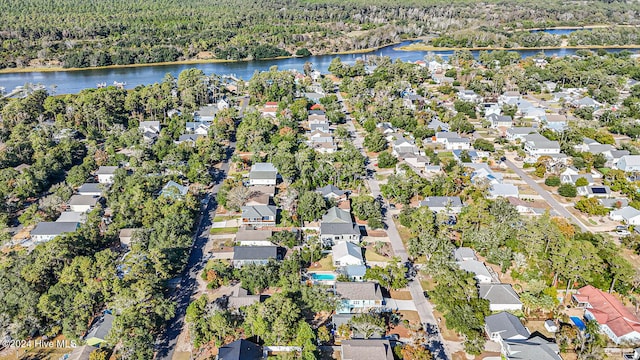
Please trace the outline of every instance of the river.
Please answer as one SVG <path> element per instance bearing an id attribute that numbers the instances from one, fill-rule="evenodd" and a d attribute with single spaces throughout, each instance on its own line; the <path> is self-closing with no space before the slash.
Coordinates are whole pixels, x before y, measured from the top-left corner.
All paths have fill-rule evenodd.
<path id="1" fill-rule="evenodd" d="M 407 41 L 400 44 L 385 47 L 363 54 L 327 55 L 313 56 L 305 58 L 291 58 L 270 60 L 218 63 L 153 65 L 136 67 L 95 69 L 72 71 L 6 73 L 0 74 L 0 87 L 4 87 L 7 93 L 17 87 L 27 83 L 44 85 L 51 94 L 63 94 L 76 93 L 87 88 L 93 88 L 100 83 L 112 84 L 116 81 L 126 83 L 126 88 L 133 88 L 138 85 L 146 85 L 161 81 L 166 74 L 170 73 L 176 76 L 183 70 L 190 68 L 199 68 L 207 75 L 214 74 L 232 74 L 239 78 L 249 80 L 255 71 L 264 71 L 275 65 L 281 70 L 293 69 L 302 71 L 304 63 L 308 61 L 312 63 L 314 68 L 322 72 L 327 72 L 328 67 L 334 57 L 340 57 L 343 62 L 349 64 L 366 56 L 374 55 L 379 56 L 387 56 L 394 60 L 399 59 L 406 62 L 421 60 L 428 54 L 438 55 L 445 59 L 453 54 L 454 50 L 436 51 L 409 51 L 393 50 L 397 47 L 408 45 L 415 41 Z M 565 56 L 575 54 L 577 49 L 562 48 L 543 50 L 547 56 Z M 536 48 L 531 50 L 515 50 L 523 57 L 530 57 L 542 52 Z M 619 52 L 625 49 L 617 48 L 606 48 L 610 52 Z M 472 51 L 473 55 L 477 57 L 480 51 Z"/>

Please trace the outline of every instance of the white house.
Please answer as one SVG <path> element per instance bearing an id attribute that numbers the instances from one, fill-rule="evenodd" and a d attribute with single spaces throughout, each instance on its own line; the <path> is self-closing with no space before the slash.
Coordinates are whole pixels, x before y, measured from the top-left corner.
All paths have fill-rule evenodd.
<path id="1" fill-rule="evenodd" d="M 506 198 L 511 197 L 519 198 L 519 191 L 517 186 L 512 184 L 505 184 L 495 183 L 490 186 L 489 192 L 489 199 L 496 199 L 500 197 Z"/>
<path id="2" fill-rule="evenodd" d="M 459 99 L 464 101 L 478 103 L 482 101 L 482 97 L 474 92 L 473 90 L 462 90 L 457 93 L 457 95 Z"/>
<path id="3" fill-rule="evenodd" d="M 507 312 L 502 312 L 485 317 L 485 329 L 490 339 L 502 345 L 503 341 L 510 340 L 525 340 L 529 338 L 530 332 L 523 326 L 521 321 L 514 315 Z"/>
<path id="4" fill-rule="evenodd" d="M 317 129 L 308 134 L 309 140 L 312 143 L 333 143 L 333 137 L 330 133 L 322 131 L 323 130 Z"/>
<path id="5" fill-rule="evenodd" d="M 72 212 L 78 212 L 83 213 L 90 212 L 95 206 L 100 198 L 99 196 L 85 195 L 72 195 L 68 202 L 68 205 Z"/>
<path id="6" fill-rule="evenodd" d="M 496 129 L 505 128 L 511 128 L 513 124 L 513 120 L 511 116 L 492 113 L 493 114 L 490 114 L 485 117 L 487 120 L 491 122 L 491 128 Z"/>
<path id="7" fill-rule="evenodd" d="M 537 132 L 537 129 L 530 127 L 511 127 L 513 128 L 509 128 L 506 132 L 506 136 L 507 140 L 511 141 L 515 141 L 519 139 L 524 142 L 524 138 L 528 135 Z"/>
<path id="8" fill-rule="evenodd" d="M 342 301 L 336 310 L 337 314 L 350 313 L 361 313 L 383 308 L 384 304 L 384 300 L 379 284 L 372 282 L 335 282 L 335 291 Z"/>
<path id="9" fill-rule="evenodd" d="M 118 168 L 117 166 L 100 166 L 96 172 L 96 174 L 98 178 L 98 182 L 102 184 L 112 184 L 115 173 Z"/>
<path id="10" fill-rule="evenodd" d="M 498 97 L 500 98 L 498 99 L 500 104 L 510 103 L 520 101 L 521 97 L 520 93 L 516 91 L 508 91 Z"/>
<path id="11" fill-rule="evenodd" d="M 572 296 L 572 300 L 576 303 L 578 307 L 583 307 L 585 311 L 584 314 L 585 319 L 595 321 L 600 325 L 600 330 L 606 334 L 616 344 L 626 343 L 635 344 L 640 344 L 640 319 L 632 312 L 624 306 L 624 304 L 613 295 L 589 285 L 579 289 L 577 293 Z"/>
<path id="12" fill-rule="evenodd" d="M 336 207 L 332 207 L 322 218 L 320 224 L 320 239 L 325 244 L 334 244 L 343 241 L 351 241 L 349 242 L 359 243 L 361 234 L 358 226 L 353 223 L 350 213 Z"/>
<path id="13" fill-rule="evenodd" d="M 630 206 L 626 206 L 626 207 L 616 210 L 610 212 L 609 216 L 611 220 L 618 221 L 622 221 L 629 225 L 640 225 L 640 211 Z"/>
<path id="14" fill-rule="evenodd" d="M 249 185 L 276 185 L 278 172 L 274 165 L 270 163 L 256 163 L 252 165 L 251 170 L 249 174 Z"/>
<path id="15" fill-rule="evenodd" d="M 461 269 L 474 274 L 477 281 L 481 284 L 488 284 L 493 282 L 493 278 L 492 278 L 491 274 L 487 268 L 484 263 L 476 260 L 468 260 L 464 261 L 457 262 Z"/>
<path id="16" fill-rule="evenodd" d="M 394 141 L 393 146 L 392 152 L 394 156 L 398 156 L 398 154 L 403 153 L 411 153 L 416 154 L 419 152 L 417 146 L 412 142 L 401 136 Z"/>
<path id="17" fill-rule="evenodd" d="M 510 284 L 479 284 L 479 297 L 489 301 L 489 309 L 492 311 L 517 311 L 522 310 L 522 303 L 519 298 L 519 297 Z"/>
<path id="18" fill-rule="evenodd" d="M 471 143 L 470 139 L 466 138 L 459 137 L 457 138 L 449 138 L 444 140 L 445 148 L 448 150 L 469 150 L 471 147 Z"/>
<path id="19" fill-rule="evenodd" d="M 364 265 L 364 260 L 362 254 L 362 249 L 357 245 L 351 242 L 347 241 L 341 241 L 332 247 L 332 251 L 333 265 L 337 267 L 353 265 Z"/>
<path id="20" fill-rule="evenodd" d="M 76 222 L 41 222 L 36 225 L 36 227 L 30 232 L 30 236 L 34 243 L 40 243 L 49 241 L 60 235 L 73 232 L 77 229 L 79 224 Z"/>
<path id="21" fill-rule="evenodd" d="M 103 192 L 103 186 L 98 183 L 85 183 L 79 187 L 77 191 L 78 195 L 82 195 L 101 196 Z"/>
<path id="22" fill-rule="evenodd" d="M 548 155 L 560 154 L 560 144 L 556 141 L 552 141 L 541 135 L 536 133 L 524 136 L 524 149 L 527 153 L 533 157 L 537 157 L 541 156 Z"/>
<path id="23" fill-rule="evenodd" d="M 622 157 L 617 161 L 616 167 L 620 170 L 627 172 L 636 172 L 640 171 L 640 155 L 627 155 Z"/>
<path id="24" fill-rule="evenodd" d="M 427 197 L 418 203 L 419 207 L 426 206 L 431 210 L 435 212 L 443 212 L 453 214 L 457 214 L 461 212 L 463 205 L 461 199 L 457 196 L 448 197 L 442 196 L 433 196 Z"/>

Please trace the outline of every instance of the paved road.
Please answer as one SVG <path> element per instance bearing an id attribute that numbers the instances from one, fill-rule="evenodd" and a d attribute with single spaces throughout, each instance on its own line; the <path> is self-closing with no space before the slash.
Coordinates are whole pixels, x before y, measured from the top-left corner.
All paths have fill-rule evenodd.
<path id="1" fill-rule="evenodd" d="M 437 326 L 437 322 L 433 314 L 433 306 L 425 297 L 419 281 L 411 280 L 408 286 L 418 314 L 428 336 L 431 339 L 428 346 L 434 355 L 434 359 L 441 359 L 446 360 L 451 358 L 448 350 L 444 345 L 444 341 Z M 408 255 L 395 224 L 392 219 L 386 218 L 383 221 L 386 226 L 386 230 L 393 250 L 396 256 L 404 263 L 408 260 Z M 342 102 L 343 110 L 347 115 L 347 124 L 350 132 L 355 138 L 353 142 L 356 147 L 366 156 L 363 147 L 364 138 L 357 133 L 352 119 L 349 115 L 347 108 L 340 93 L 336 91 L 338 99 Z M 366 179 L 371 195 L 375 197 L 381 196 L 379 182 L 373 177 Z M 370 162 L 367 165 L 368 173 L 375 173 L 375 169 Z M 389 214 L 388 207 L 386 200 L 383 204 L 383 213 Z"/>
<path id="2" fill-rule="evenodd" d="M 204 255 L 204 248 L 208 241 L 210 229 L 217 205 L 216 200 L 217 192 L 229 169 L 229 160 L 235 148 L 235 142 L 232 142 L 229 147 L 226 159 L 222 164 L 216 176 L 215 183 L 208 195 L 209 201 L 205 208 L 202 210 L 192 249 L 179 286 L 170 294 L 170 299 L 176 302 L 176 312 L 174 317 L 167 322 L 167 326 L 164 332 L 156 339 L 156 348 L 157 354 L 156 359 L 163 360 L 172 360 L 179 336 L 183 328 L 186 309 L 190 303 L 193 295 L 198 288 L 197 276 L 206 264 L 207 260 Z"/>
<path id="3" fill-rule="evenodd" d="M 576 224 L 585 232 L 591 232 L 578 218 L 571 213 L 555 199 L 551 195 L 548 191 L 543 188 L 533 179 L 525 172 L 509 160 L 505 160 L 504 163 L 512 170 L 534 190 L 561 216 L 572 220 Z"/>

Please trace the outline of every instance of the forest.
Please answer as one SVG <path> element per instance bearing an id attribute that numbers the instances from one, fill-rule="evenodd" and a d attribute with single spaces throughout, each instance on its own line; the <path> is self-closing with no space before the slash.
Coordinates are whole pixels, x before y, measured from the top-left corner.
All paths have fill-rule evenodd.
<path id="1" fill-rule="evenodd" d="M 4 25 L 0 31 L 0 68 L 47 67 L 79 68 L 114 65 L 142 64 L 194 59 L 248 60 L 295 54 L 301 56 L 359 50 L 395 43 L 407 38 L 434 37 L 440 46 L 487 45 L 500 42 L 506 32 L 516 29 L 558 26 L 581 26 L 591 24 L 638 24 L 640 6 L 636 3 L 593 0 L 579 3 L 558 1 L 530 2 L 519 0 L 490 0 L 481 7 L 470 1 L 414 0 L 399 4 L 393 0 L 355 1 L 347 3 L 334 0 L 284 0 L 255 2 L 244 0 L 131 1 L 45 0 L 16 1 L 2 0 L 0 4 L 0 22 Z M 637 37 L 637 30 L 633 29 L 616 36 L 603 32 L 576 36 L 575 44 L 593 44 L 626 43 Z M 525 31 L 515 35 L 516 41 L 524 46 L 538 46 L 558 43 L 556 39 L 540 33 L 532 34 Z"/>

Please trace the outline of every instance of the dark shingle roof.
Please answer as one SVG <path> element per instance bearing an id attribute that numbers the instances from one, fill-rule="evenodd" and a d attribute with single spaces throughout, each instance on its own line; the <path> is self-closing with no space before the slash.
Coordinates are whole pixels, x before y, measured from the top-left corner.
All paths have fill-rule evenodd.
<path id="1" fill-rule="evenodd" d="M 219 349 L 218 358 L 220 360 L 255 360 L 262 359 L 263 354 L 262 347 L 256 344 L 246 340 L 240 339 L 228 344 L 224 346 Z"/>

